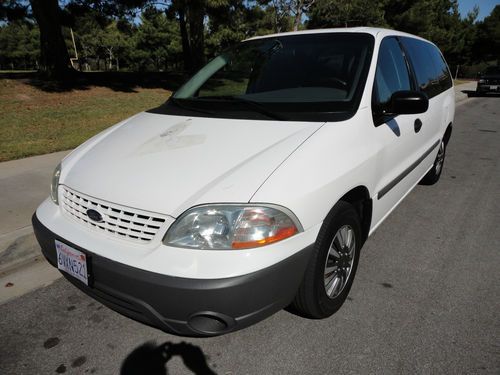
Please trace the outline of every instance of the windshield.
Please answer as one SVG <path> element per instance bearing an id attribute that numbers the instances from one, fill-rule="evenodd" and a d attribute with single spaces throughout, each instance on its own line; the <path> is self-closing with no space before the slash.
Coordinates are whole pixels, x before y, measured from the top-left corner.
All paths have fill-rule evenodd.
<path id="1" fill-rule="evenodd" d="M 324 121 L 351 117 L 358 107 L 372 55 L 373 36 L 363 33 L 321 33 L 291 35 L 252 40 L 243 42 L 215 58 L 198 72 L 177 91 L 170 102 L 185 111 L 191 111 L 193 115 L 211 115 L 218 117 L 252 118 Z"/>

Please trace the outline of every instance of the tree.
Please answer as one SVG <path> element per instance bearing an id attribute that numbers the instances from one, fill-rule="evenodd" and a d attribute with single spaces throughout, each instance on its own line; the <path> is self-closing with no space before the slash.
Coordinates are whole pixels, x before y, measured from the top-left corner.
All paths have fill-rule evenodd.
<path id="1" fill-rule="evenodd" d="M 484 18 L 484 20 L 477 25 L 477 36 L 475 40 L 472 53 L 473 53 L 473 60 L 477 62 L 483 62 L 496 61 L 496 65 L 500 65 L 500 5 L 497 5 L 492 11 L 490 15 Z"/>
<path id="2" fill-rule="evenodd" d="M 39 67 L 39 71 L 51 78 L 63 79 L 68 77 L 73 70 L 70 66 L 69 55 L 62 33 L 61 24 L 61 17 L 62 13 L 57 0 L 30 0 L 31 7 L 35 18 L 39 27 L 40 33 L 40 49 L 41 53 Z"/>
<path id="3" fill-rule="evenodd" d="M 74 71 L 71 67 L 68 52 L 62 30 L 62 25 L 69 25 L 71 20 L 72 14 L 67 10 L 71 10 L 71 5 L 80 10 L 85 9 L 92 10 L 107 16 L 119 16 L 125 14 L 141 7 L 153 0 L 73 0 L 65 1 L 66 9 L 66 13 L 61 10 L 58 0 L 29 0 L 31 11 L 31 15 L 37 22 L 40 32 L 40 56 L 39 71 L 49 78 L 64 79 L 72 76 Z M 7 0 L 0 5 L 0 16 L 2 19 L 30 15 L 26 1 L 22 0 Z"/>
<path id="4" fill-rule="evenodd" d="M 127 43 L 123 35 L 117 27 L 117 22 L 113 20 L 103 31 L 100 40 L 101 46 L 104 50 L 107 56 L 107 69 L 112 71 L 113 67 L 113 62 L 115 62 L 116 70 L 119 70 L 119 60 L 120 52 L 126 47 Z"/>
<path id="5" fill-rule="evenodd" d="M 5 20 L 12 21 L 22 19 L 26 17 L 28 8 L 25 4 L 15 0 L 2 0 L 0 3 L 0 20 Z"/>
<path id="6" fill-rule="evenodd" d="M 257 14 L 250 15 L 250 8 L 246 7 L 242 0 L 229 0 L 224 4 L 217 6 L 213 5 L 207 9 L 208 20 L 206 34 L 206 49 L 209 56 L 213 56 L 232 45 L 250 36 L 254 35 L 251 30 L 255 28 L 250 25 L 252 16 Z"/>
<path id="7" fill-rule="evenodd" d="M 291 30 L 292 25 L 291 8 L 291 0 L 260 0 L 259 3 L 261 6 L 265 6 L 265 11 L 271 13 L 273 18 L 273 28 L 275 33 L 278 33 Z"/>
<path id="8" fill-rule="evenodd" d="M 204 48 L 204 36 L 205 32 L 204 25 L 204 21 L 209 0 L 172 0 L 170 11 L 175 13 L 179 23 L 179 27 L 182 40 L 183 57 L 185 70 L 192 72 L 203 66 L 205 61 Z"/>
<path id="9" fill-rule="evenodd" d="M 153 8 L 148 8 L 141 14 L 141 21 L 134 36 L 135 38 L 134 58 L 141 70 L 147 67 L 148 62 L 152 64 L 156 70 L 167 70 L 170 64 L 175 64 L 177 60 L 181 57 L 182 48 L 177 23 L 167 17 L 165 13 Z"/>
<path id="10" fill-rule="evenodd" d="M 298 31 L 301 24 L 303 15 L 308 12 L 316 1 L 317 0 L 273 0 L 271 1 L 261 1 L 261 3 L 270 3 L 274 11 L 275 17 L 275 24 L 276 32 L 287 31 L 291 28 L 289 28 L 290 20 L 292 23 L 292 31 Z"/>
<path id="11" fill-rule="evenodd" d="M 77 46 L 79 50 L 79 65 L 81 70 L 91 70 L 90 60 L 95 60 L 98 71 L 100 68 L 100 61 L 102 57 L 101 41 L 103 30 L 107 21 L 108 20 L 102 18 L 95 12 L 82 9 L 71 9 L 71 12 L 74 16 L 73 28 Z"/>
<path id="12" fill-rule="evenodd" d="M 458 9 L 458 0 L 408 0 L 404 1 L 396 0 L 389 0 L 385 7 L 385 16 L 389 25 L 393 28 L 420 36 L 434 42 L 442 51 L 450 65 L 456 65 L 466 62 L 466 56 L 465 49 L 474 33 L 474 29 L 473 24 L 477 16 L 477 9 L 472 12 L 464 19 L 462 19 Z"/>
<path id="13" fill-rule="evenodd" d="M 307 13 L 309 10 L 314 4 L 316 0 L 295 0 L 291 2 L 291 12 L 294 17 L 294 24 L 293 29 L 294 31 L 298 31 L 300 26 L 302 22 L 302 18 L 303 14 Z"/>
<path id="14" fill-rule="evenodd" d="M 355 26 L 387 26 L 386 22 L 384 18 L 384 10 L 385 0 L 353 0 L 349 1 L 341 0 L 317 0 L 310 8 L 308 12 L 309 20 L 307 24 L 308 28 L 350 27 Z"/>
<path id="15" fill-rule="evenodd" d="M 19 68 L 26 69 L 37 69 L 39 58 L 39 35 L 38 28 L 33 23 L 26 20 L 16 20 L 4 25 L 0 26 L 0 51 L 3 51 L 0 55 L 0 67 L 4 69 L 6 68 L 11 69 Z"/>

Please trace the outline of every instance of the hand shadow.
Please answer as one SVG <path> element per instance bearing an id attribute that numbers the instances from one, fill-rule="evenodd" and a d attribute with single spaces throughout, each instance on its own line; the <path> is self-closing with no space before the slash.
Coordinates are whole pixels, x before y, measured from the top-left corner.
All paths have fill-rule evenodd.
<path id="1" fill-rule="evenodd" d="M 173 356 L 178 355 L 182 358 L 184 365 L 196 375 L 216 375 L 216 373 L 209 368 L 202 350 L 197 346 L 184 342 L 176 344 L 168 342 L 158 346 L 152 342 L 147 342 L 131 352 L 123 362 L 120 373 L 122 375 L 168 375 L 168 370 L 166 364 Z"/>

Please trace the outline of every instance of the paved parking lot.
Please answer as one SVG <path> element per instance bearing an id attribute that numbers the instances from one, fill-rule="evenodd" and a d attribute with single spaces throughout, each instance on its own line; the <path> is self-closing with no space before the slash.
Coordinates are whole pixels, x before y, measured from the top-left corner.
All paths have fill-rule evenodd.
<path id="1" fill-rule="evenodd" d="M 390 216 L 364 246 L 357 275 L 349 299 L 339 312 L 327 320 L 306 320 L 284 310 L 250 328 L 221 337 L 205 339 L 187 339 L 168 335 L 120 316 L 87 297 L 63 279 L 0 306 L 0 374 L 42 374 L 57 373 L 80 374 L 168 374 L 214 373 L 221 374 L 414 374 L 500 374 L 500 368 L 500 157 L 500 98 L 472 98 L 457 108 L 456 121 L 441 181 L 436 186 L 418 186 Z"/>

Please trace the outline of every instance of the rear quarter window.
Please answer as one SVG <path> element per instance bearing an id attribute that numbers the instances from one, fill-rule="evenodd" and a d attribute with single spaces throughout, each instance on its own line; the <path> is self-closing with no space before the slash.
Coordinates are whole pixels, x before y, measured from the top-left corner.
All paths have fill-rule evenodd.
<path id="1" fill-rule="evenodd" d="M 452 87 L 452 79 L 448 68 L 439 50 L 432 44 L 418 39 L 403 37 L 401 41 L 406 51 L 416 76 L 418 87 L 423 91 L 431 98 Z"/>

